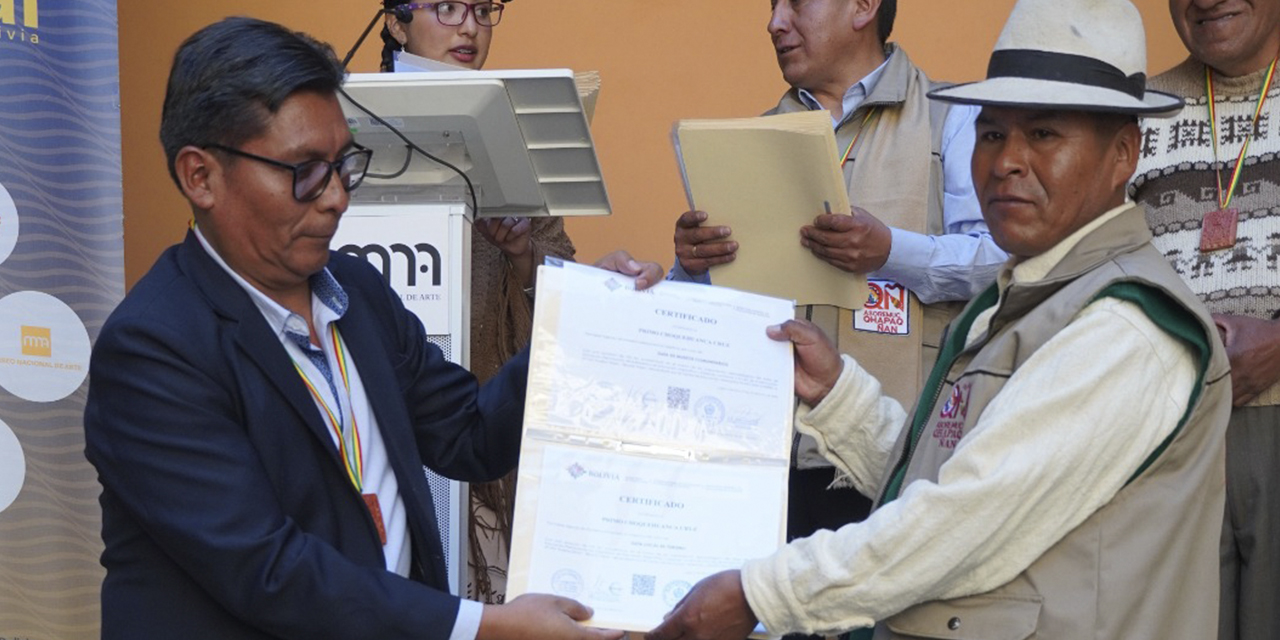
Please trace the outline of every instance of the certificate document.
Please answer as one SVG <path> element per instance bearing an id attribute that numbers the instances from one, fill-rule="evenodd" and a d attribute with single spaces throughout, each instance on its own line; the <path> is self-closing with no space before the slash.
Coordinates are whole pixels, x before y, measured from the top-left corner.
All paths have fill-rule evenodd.
<path id="1" fill-rule="evenodd" d="M 794 401 L 791 344 L 768 339 L 765 328 L 793 317 L 793 302 L 711 286 L 668 282 L 638 293 L 629 277 L 567 262 L 540 268 L 507 597 L 527 592 L 555 593 L 579 600 L 595 609 L 592 625 L 632 631 L 649 631 L 703 577 L 775 551 L 784 541 L 787 477 Z"/>

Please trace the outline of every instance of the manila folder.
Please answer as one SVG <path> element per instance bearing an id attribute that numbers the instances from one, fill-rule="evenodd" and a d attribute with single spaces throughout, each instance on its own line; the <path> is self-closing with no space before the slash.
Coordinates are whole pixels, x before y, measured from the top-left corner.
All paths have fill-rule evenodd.
<path id="1" fill-rule="evenodd" d="M 691 207 L 708 213 L 707 225 L 728 225 L 739 248 L 734 262 L 712 268 L 711 275 L 714 284 L 794 300 L 799 304 L 827 304 L 847 308 L 860 308 L 867 295 L 864 276 L 846 272 L 822 260 L 800 245 L 800 229 L 826 210 L 847 214 L 850 210 L 829 113 L 823 110 L 752 118 L 715 120 L 686 120 L 678 122 L 673 136 Z"/>

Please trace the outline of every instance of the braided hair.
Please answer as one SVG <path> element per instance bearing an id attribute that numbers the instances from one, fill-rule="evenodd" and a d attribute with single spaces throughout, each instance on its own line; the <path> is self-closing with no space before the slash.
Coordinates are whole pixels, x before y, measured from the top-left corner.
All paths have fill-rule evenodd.
<path id="1" fill-rule="evenodd" d="M 394 70 L 394 63 L 395 53 L 403 49 L 402 45 L 393 37 L 385 23 L 384 23 L 380 33 L 383 43 L 380 66 L 381 71 L 388 72 Z M 401 5 L 408 4 L 409 0 L 382 0 L 383 10 L 388 10 Z"/>

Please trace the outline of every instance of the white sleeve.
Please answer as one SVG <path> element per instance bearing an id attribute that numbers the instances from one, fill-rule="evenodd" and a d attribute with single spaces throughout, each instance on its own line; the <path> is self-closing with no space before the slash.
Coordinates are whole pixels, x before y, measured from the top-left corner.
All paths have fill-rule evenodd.
<path id="1" fill-rule="evenodd" d="M 476 640 L 483 612 L 483 604 L 475 601 L 462 599 L 452 632 L 448 640 Z"/>
<path id="2" fill-rule="evenodd" d="M 967 105 L 956 105 L 949 110 L 944 125 L 942 145 L 943 185 L 943 235 L 929 235 L 893 228 L 890 254 L 885 264 L 870 276 L 893 280 L 912 290 L 925 305 L 948 300 L 967 300 L 980 294 L 995 278 L 1008 256 L 993 240 L 981 212 L 972 179 L 971 160 L 975 142 L 974 122 L 981 108 Z"/>
<path id="3" fill-rule="evenodd" d="M 844 366 L 839 378 L 824 400 L 814 408 L 801 404 L 797 410 L 795 423 L 797 431 L 812 436 L 817 441 L 819 452 L 842 472 L 849 475 L 858 491 L 874 499 L 892 449 L 907 418 L 906 412 L 898 401 L 883 394 L 880 382 L 847 355 L 842 355 Z"/>

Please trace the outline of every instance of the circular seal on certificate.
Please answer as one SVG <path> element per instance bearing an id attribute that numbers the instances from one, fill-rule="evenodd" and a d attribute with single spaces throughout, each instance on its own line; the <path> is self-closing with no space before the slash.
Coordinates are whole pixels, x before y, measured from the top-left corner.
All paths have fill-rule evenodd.
<path id="1" fill-rule="evenodd" d="M 715 426 L 721 424 L 725 418 L 725 405 L 717 398 L 713 396 L 703 396 L 696 401 L 693 408 L 694 414 L 699 421 L 708 426 Z"/>
<path id="2" fill-rule="evenodd" d="M 578 597 L 583 593 L 584 582 L 582 576 L 576 571 L 569 569 L 562 569 L 555 572 L 551 578 L 551 590 L 556 594 L 568 597 Z"/>
<path id="3" fill-rule="evenodd" d="M 664 603 L 668 606 L 675 606 L 690 590 L 692 585 L 686 581 L 678 580 L 667 583 L 662 590 Z"/>

